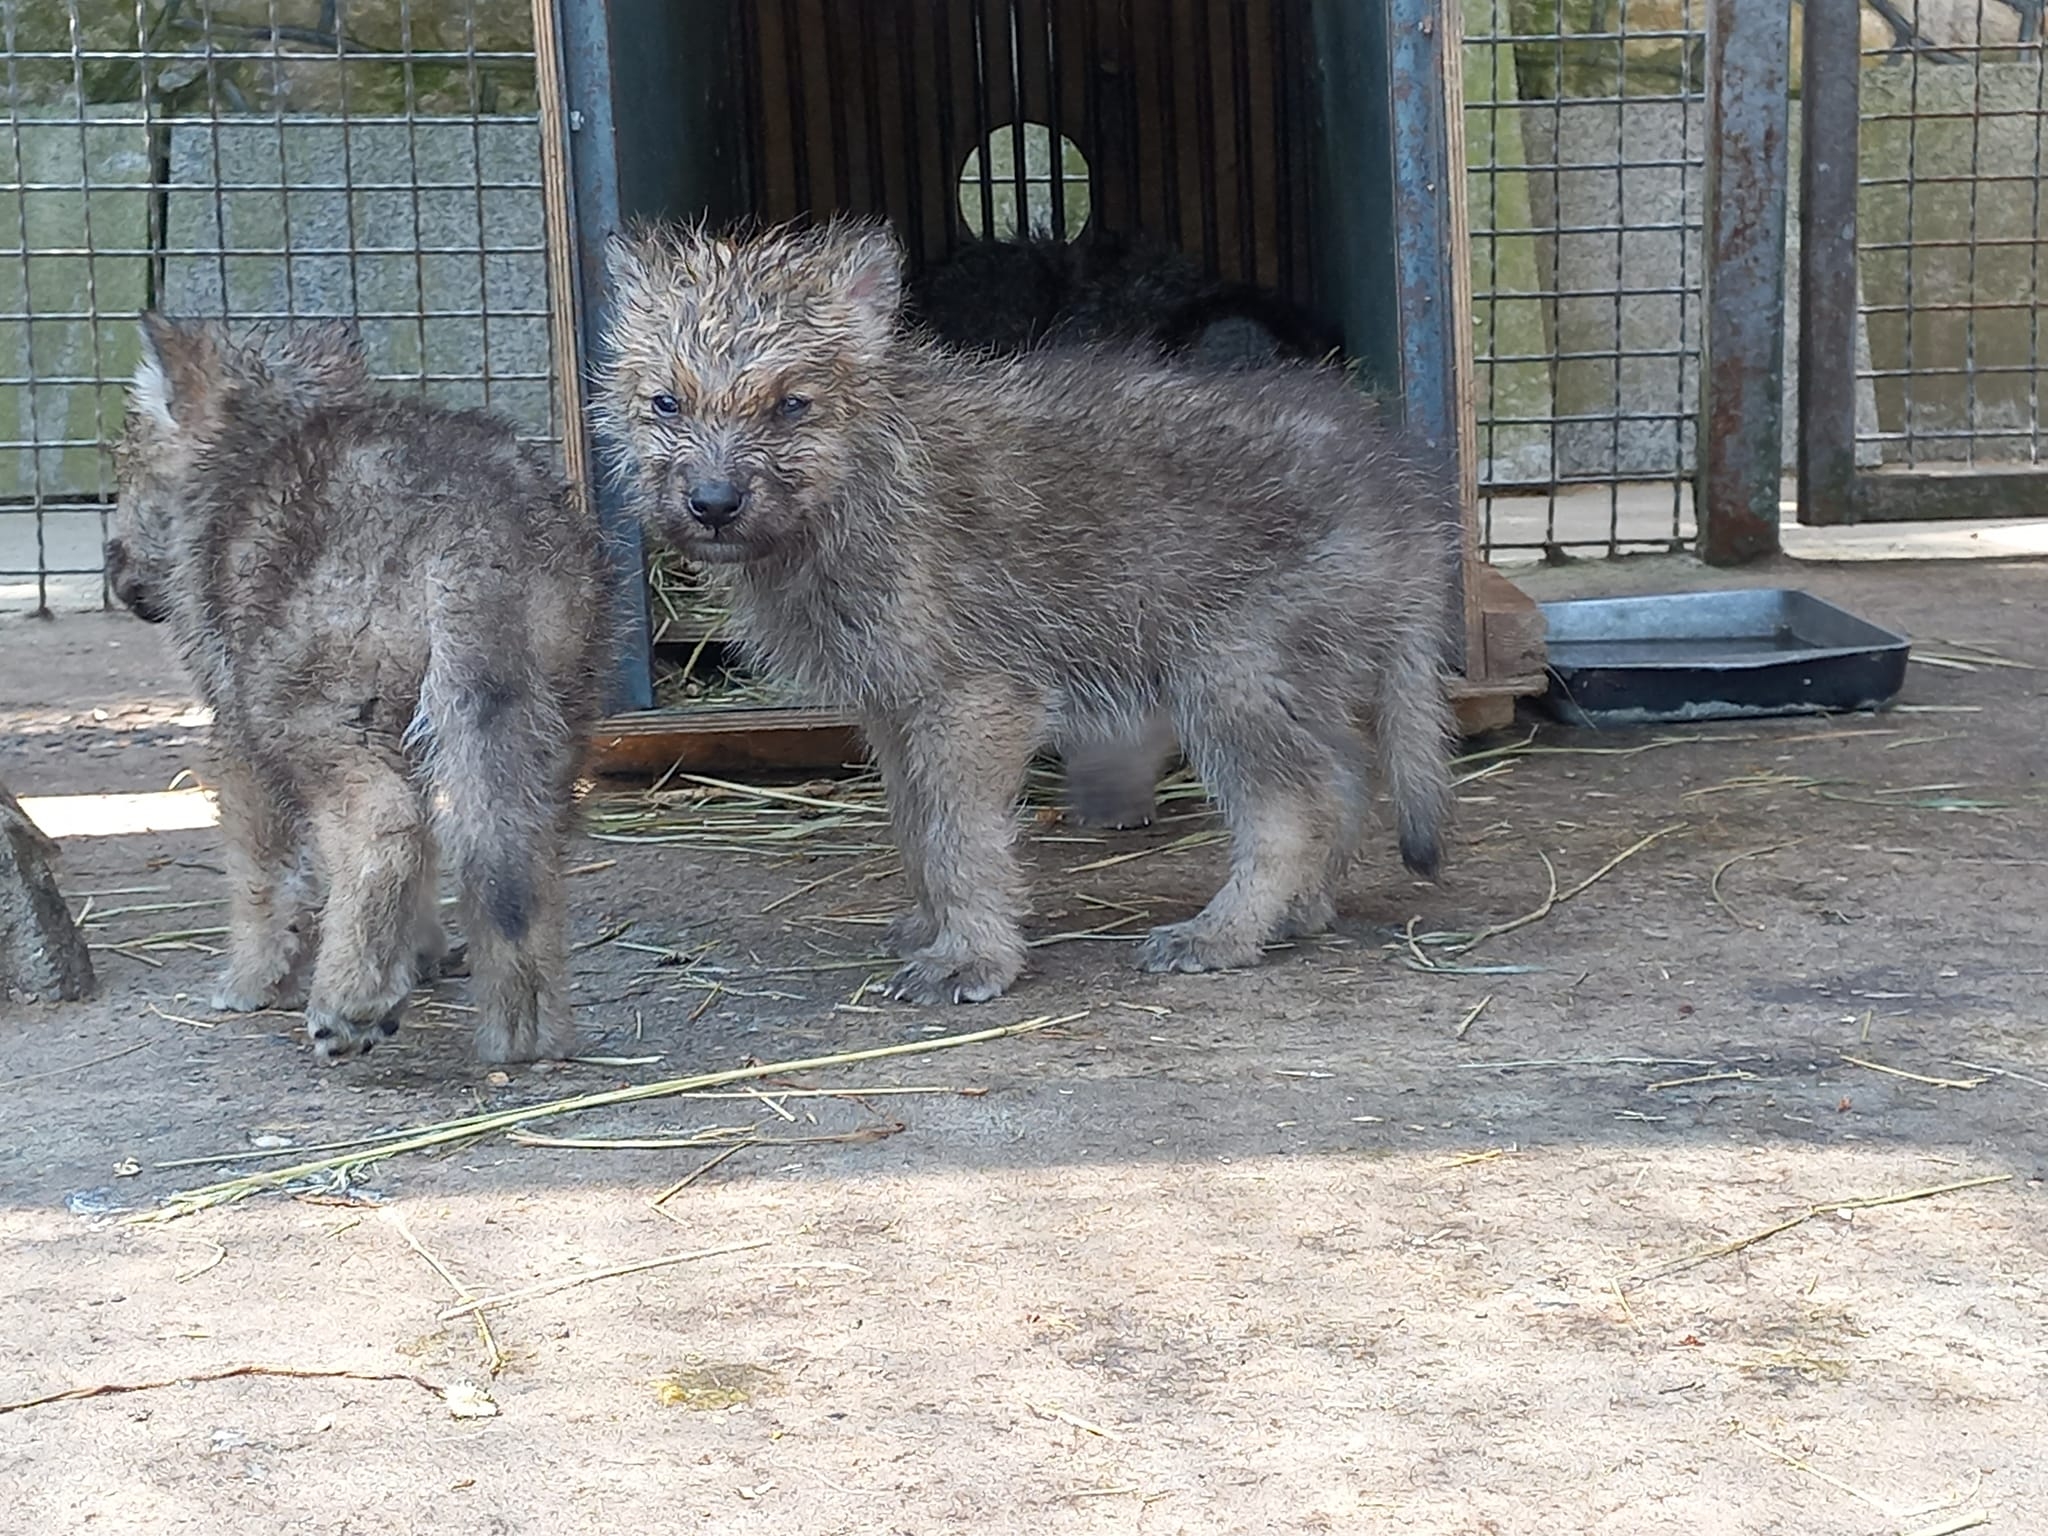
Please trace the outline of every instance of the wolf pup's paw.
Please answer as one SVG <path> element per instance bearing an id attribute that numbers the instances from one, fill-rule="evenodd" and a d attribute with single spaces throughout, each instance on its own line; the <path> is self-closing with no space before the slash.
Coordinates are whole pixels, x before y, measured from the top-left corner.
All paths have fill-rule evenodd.
<path id="1" fill-rule="evenodd" d="M 394 1010 L 375 1020 L 348 1019 L 331 1008 L 309 1007 L 306 1016 L 306 1029 L 317 1058 L 324 1063 L 333 1064 L 358 1056 L 368 1056 L 379 1041 L 395 1037 L 400 1027 L 400 1014 Z"/>
<path id="2" fill-rule="evenodd" d="M 1201 926 L 1197 919 L 1156 928 L 1138 945 L 1138 964 L 1142 970 L 1158 973 L 1175 972 L 1198 973 L 1247 967 L 1258 963 L 1263 949 L 1258 943 L 1218 934 Z"/>
<path id="3" fill-rule="evenodd" d="M 991 959 L 963 956 L 956 952 L 930 949 L 912 956 L 883 989 L 887 995 L 902 1001 L 929 1005 L 986 1002 L 1000 996 L 1015 979 L 1022 967 L 1007 959 Z"/>
<path id="4" fill-rule="evenodd" d="M 923 908 L 915 906 L 897 915 L 885 928 L 881 941 L 884 952 L 900 957 L 907 957 L 930 946 L 936 939 L 938 930 L 936 922 Z"/>

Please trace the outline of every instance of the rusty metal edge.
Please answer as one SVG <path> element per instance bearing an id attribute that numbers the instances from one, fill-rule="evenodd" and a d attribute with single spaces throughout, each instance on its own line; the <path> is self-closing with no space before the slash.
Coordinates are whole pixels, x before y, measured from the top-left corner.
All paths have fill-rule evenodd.
<path id="1" fill-rule="evenodd" d="M 1748 0 L 1712 0 L 1707 19 L 1708 93 L 1705 211 L 1705 357 L 1701 386 L 1697 497 L 1701 557 L 1713 565 L 1740 564 L 1779 551 L 1790 30 L 1789 8 L 1759 7 Z"/>
<path id="2" fill-rule="evenodd" d="M 1857 208 L 1860 113 L 1860 13 L 1858 0 L 1805 0 L 1801 102 L 1802 145 L 1800 235 L 1799 416 L 1797 450 L 1797 519 L 1805 526 L 1841 525 L 1857 520 L 1855 446 L 1855 338 L 1857 321 Z"/>

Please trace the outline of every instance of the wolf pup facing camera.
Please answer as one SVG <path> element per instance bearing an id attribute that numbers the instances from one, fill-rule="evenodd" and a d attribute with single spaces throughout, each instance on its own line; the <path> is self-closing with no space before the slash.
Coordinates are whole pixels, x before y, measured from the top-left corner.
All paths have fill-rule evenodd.
<path id="1" fill-rule="evenodd" d="M 1206 375 L 1131 351 L 1080 346 L 1000 358 L 959 354 L 921 340 L 899 321 L 902 254 L 885 225 L 848 221 L 737 238 L 657 227 L 617 240 L 599 413 L 649 526 L 701 566 L 727 572 L 736 637 L 767 667 L 857 712 L 881 766 L 913 904 L 889 932 L 903 963 L 890 990 L 913 1002 L 982 1001 L 1002 993 L 1022 971 L 1025 892 L 1013 850 L 1014 807 L 1032 750 L 1045 739 L 1111 739 L 1164 711 L 1232 832 L 1230 876 L 1193 919 L 1154 929 L 1138 948 L 1146 970 L 1202 971 L 1253 964 L 1267 941 L 1324 930 L 1368 811 L 1366 736 L 1376 745 L 1407 866 L 1428 876 L 1437 870 L 1448 803 L 1448 710 L 1442 673 L 1458 527 L 1455 478 L 1332 371 L 1282 368 Z"/>
<path id="2" fill-rule="evenodd" d="M 474 980 L 477 1052 L 489 1062 L 567 1055 L 573 1045 L 560 862 L 607 635 L 599 534 L 550 470 L 498 418 L 375 393 L 354 331 L 337 323 L 257 330 L 239 340 L 218 324 L 144 316 L 144 356 L 131 390 L 107 566 L 114 594 L 141 618 L 168 622 L 202 697 L 214 710 L 213 747 L 230 882 L 229 959 L 213 1005 L 231 1011 L 303 1006 L 315 1053 L 328 1062 L 364 1052 L 394 1033 L 415 980 L 440 968 L 446 947 L 437 891 L 437 859 L 452 867 Z"/>

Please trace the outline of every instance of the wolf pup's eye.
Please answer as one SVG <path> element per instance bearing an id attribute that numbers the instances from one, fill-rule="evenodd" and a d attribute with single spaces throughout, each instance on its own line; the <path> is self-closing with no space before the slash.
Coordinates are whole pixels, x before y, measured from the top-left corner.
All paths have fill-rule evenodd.
<path id="1" fill-rule="evenodd" d="M 671 418 L 680 414 L 680 405 L 675 397 L 666 393 L 653 395 L 649 402 L 653 411 L 657 416 Z"/>
<path id="2" fill-rule="evenodd" d="M 786 420 L 799 419 L 809 411 L 811 402 L 809 398 L 795 393 L 783 397 L 778 401 L 775 410 L 778 416 Z"/>

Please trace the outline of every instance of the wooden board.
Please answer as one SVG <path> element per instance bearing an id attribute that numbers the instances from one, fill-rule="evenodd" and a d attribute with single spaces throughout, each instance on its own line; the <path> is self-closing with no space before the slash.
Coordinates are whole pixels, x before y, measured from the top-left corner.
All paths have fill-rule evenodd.
<path id="1" fill-rule="evenodd" d="M 644 712 L 602 720 L 593 737 L 591 771 L 606 776 L 650 780 L 673 769 L 716 774 L 829 770 L 864 761 L 867 753 L 852 719 L 830 711 L 783 708 Z M 1540 693 L 1545 689 L 1543 620 L 1536 604 L 1490 565 L 1476 565 L 1474 611 L 1481 636 L 1479 675 L 1454 679 L 1449 689 L 1461 732 L 1473 736 L 1512 724 L 1516 699 Z"/>

